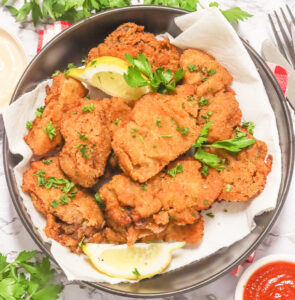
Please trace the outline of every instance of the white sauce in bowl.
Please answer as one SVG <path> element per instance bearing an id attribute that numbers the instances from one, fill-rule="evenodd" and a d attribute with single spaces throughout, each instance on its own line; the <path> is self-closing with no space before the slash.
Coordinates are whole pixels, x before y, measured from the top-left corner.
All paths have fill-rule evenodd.
<path id="1" fill-rule="evenodd" d="M 2 112 L 4 107 L 8 105 L 17 83 L 21 76 L 27 64 L 27 59 L 23 49 L 19 42 L 4 29 L 0 28 L 0 113 Z"/>

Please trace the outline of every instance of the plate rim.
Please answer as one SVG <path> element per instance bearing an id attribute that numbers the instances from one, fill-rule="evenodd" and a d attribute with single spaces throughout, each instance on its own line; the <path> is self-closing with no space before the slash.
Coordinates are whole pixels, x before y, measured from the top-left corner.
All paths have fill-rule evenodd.
<path id="1" fill-rule="evenodd" d="M 290 160 L 287 172 L 284 188 L 282 192 L 281 201 L 274 210 L 274 214 L 267 225 L 251 246 L 234 262 L 229 265 L 213 276 L 198 283 L 190 285 L 172 292 L 154 293 L 136 293 L 117 290 L 103 284 L 83 281 L 76 281 L 82 283 L 90 287 L 101 290 L 105 292 L 120 296 L 135 298 L 145 298 L 168 297 L 177 295 L 182 293 L 186 293 L 204 286 L 216 280 L 232 270 L 248 257 L 259 245 L 270 230 L 279 216 L 287 197 L 291 182 L 294 166 L 294 137 L 293 124 L 286 100 L 275 77 L 263 59 L 250 44 L 241 38 L 243 44 L 246 48 L 257 60 L 269 79 L 278 95 L 281 102 L 284 114 L 286 118 L 287 124 L 288 137 L 290 142 L 288 149 L 290 152 Z M 60 33 L 47 43 L 43 49 L 34 57 L 25 70 L 18 83 L 11 99 L 10 104 L 16 100 L 16 96 L 24 78 L 32 65 L 39 56 L 57 40 L 70 31 L 76 31 L 80 24 L 90 22 L 98 16 L 111 14 L 116 11 L 135 10 L 163 10 L 185 14 L 190 13 L 190 11 L 172 7 L 149 5 L 136 5 L 117 8 L 98 13 L 78 22 Z M 13 174 L 7 159 L 9 151 L 7 138 L 5 129 L 4 127 L 3 138 L 3 161 L 5 176 L 10 195 L 17 213 L 26 229 L 39 248 L 43 252 L 61 269 L 47 247 L 45 242 L 37 235 L 32 230 L 33 224 L 29 222 L 27 218 L 22 214 L 22 210 L 18 203 L 17 197 L 21 197 L 15 191 L 13 187 Z M 177 269 L 171 272 L 181 271 L 181 269 Z"/>

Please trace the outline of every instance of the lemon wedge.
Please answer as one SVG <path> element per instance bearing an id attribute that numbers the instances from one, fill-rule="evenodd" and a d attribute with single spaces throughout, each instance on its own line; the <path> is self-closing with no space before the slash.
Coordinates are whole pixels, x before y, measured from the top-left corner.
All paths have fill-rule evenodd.
<path id="1" fill-rule="evenodd" d="M 73 68 L 68 70 L 67 75 L 97 88 L 101 90 L 105 93 L 111 96 L 116 97 L 120 97 L 128 101 L 138 100 L 139 98 L 150 91 L 148 86 L 137 88 L 133 88 L 128 85 L 124 79 L 123 74 L 127 72 L 129 64 L 125 61 L 121 59 L 115 57 L 109 56 L 103 56 L 89 62 L 84 69 Z"/>
<path id="2" fill-rule="evenodd" d="M 172 243 L 152 243 L 148 244 L 142 243 L 138 243 L 131 246 L 125 245 L 96 244 L 88 243 L 83 246 L 83 251 L 89 258 L 97 270 L 112 277 L 133 280 L 137 280 L 151 277 L 165 270 L 171 261 L 172 257 L 172 252 L 184 246 L 186 242 L 174 242 Z"/>

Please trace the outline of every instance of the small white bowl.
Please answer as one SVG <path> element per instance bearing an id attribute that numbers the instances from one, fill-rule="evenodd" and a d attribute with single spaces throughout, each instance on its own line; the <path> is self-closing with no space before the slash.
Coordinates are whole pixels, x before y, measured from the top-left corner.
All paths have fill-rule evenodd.
<path id="1" fill-rule="evenodd" d="M 273 254 L 275 255 L 270 255 L 262 258 L 253 263 L 253 264 L 246 269 L 240 278 L 237 285 L 235 293 L 235 300 L 243 300 L 243 298 L 244 288 L 248 281 L 248 280 L 255 271 L 264 265 L 273 262 L 279 261 L 283 261 L 295 263 L 295 257 L 294 255 L 286 254 Z"/>

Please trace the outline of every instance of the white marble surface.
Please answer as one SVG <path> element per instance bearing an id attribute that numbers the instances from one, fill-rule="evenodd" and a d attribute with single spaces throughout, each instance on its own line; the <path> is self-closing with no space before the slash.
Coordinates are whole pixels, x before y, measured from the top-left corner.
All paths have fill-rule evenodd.
<path id="1" fill-rule="evenodd" d="M 3 169 L 2 154 L 2 136 L 3 126 L 0 125 L 1 134 L 0 139 L 1 146 L 0 173 L 0 251 L 4 254 L 13 256 L 18 252 L 22 250 L 30 250 L 34 249 L 39 250 L 23 226 L 18 217 L 11 201 L 7 187 Z M 279 0 L 219 0 L 218 2 L 222 4 L 222 8 L 227 8 L 239 6 L 255 16 L 246 22 L 235 25 L 235 27 L 240 36 L 248 40 L 255 49 L 260 53 L 261 43 L 266 38 L 272 38 L 271 29 L 268 22 L 267 13 L 271 12 L 287 2 L 295 13 L 295 0 L 289 0 L 285 1 Z M 295 204 L 293 200 L 295 192 L 295 179 L 294 179 L 285 205 L 278 220 L 270 232 L 257 250 L 256 259 L 263 256 L 274 253 L 295 253 L 295 224 L 294 220 Z M 224 300 L 233 300 L 235 287 L 238 279 L 232 274 L 228 274 L 213 283 L 196 291 L 184 295 L 173 297 L 173 299 Z M 38 35 L 36 30 L 32 25 L 27 23 L 21 24 L 15 22 L 14 18 L 10 16 L 10 13 L 0 8 L 0 26 L 11 32 L 19 38 L 25 50 L 29 61 L 33 58 L 36 52 Z M 68 282 L 61 273 L 59 278 L 65 285 L 65 289 L 60 299 L 68 300 L 101 299 L 128 299 L 120 297 L 109 295 L 90 288 L 81 288 L 74 283 Z M 38 29 L 42 29 L 43 25 L 39 25 Z M 206 4 L 206 0 L 201 2 Z"/>

